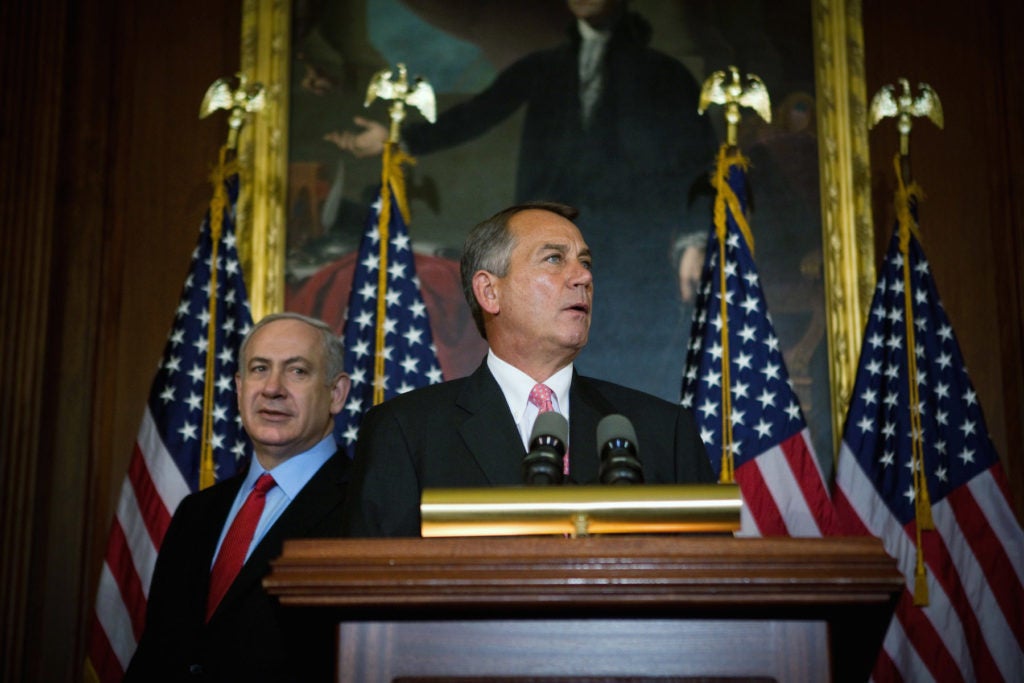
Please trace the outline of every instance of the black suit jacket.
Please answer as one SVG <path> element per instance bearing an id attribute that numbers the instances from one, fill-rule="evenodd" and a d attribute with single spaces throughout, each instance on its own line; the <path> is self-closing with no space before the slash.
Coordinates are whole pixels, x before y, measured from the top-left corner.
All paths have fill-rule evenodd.
<path id="1" fill-rule="evenodd" d="M 261 587 L 271 561 L 280 555 L 285 538 L 340 536 L 342 511 L 349 472 L 349 459 L 339 452 L 329 459 L 299 493 L 253 551 L 210 620 L 204 623 L 211 563 L 218 539 L 244 474 L 186 497 L 176 510 L 161 547 L 149 592 L 145 630 L 125 677 L 125 681 L 305 681 L 333 680 L 334 629 L 325 615 L 289 608 L 285 610 Z"/>
<path id="2" fill-rule="evenodd" d="M 522 484 L 524 447 L 507 402 L 485 361 L 472 375 L 404 394 L 373 408 L 364 417 L 359 435 L 345 521 L 346 533 L 355 536 L 420 536 L 419 501 L 423 488 L 513 486 Z M 599 465 L 596 428 L 602 416 L 618 413 L 630 419 L 636 431 L 646 483 L 656 484 L 712 482 L 715 476 L 691 415 L 680 406 L 642 392 L 574 373 L 570 389 L 570 481 L 582 484 L 597 484 Z"/>

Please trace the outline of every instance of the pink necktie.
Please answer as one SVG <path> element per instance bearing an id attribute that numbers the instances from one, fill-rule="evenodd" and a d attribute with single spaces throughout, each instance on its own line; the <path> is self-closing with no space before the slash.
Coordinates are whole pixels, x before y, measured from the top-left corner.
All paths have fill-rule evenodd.
<path id="1" fill-rule="evenodd" d="M 220 551 L 212 567 L 205 619 L 208 621 L 242 567 L 256 528 L 265 505 L 266 494 L 277 484 L 269 473 L 264 473 L 259 478 L 234 519 L 221 545 Z"/>
<path id="2" fill-rule="evenodd" d="M 528 399 L 529 402 L 538 408 L 539 413 L 549 412 L 554 410 L 552 401 L 553 391 L 545 385 L 539 383 L 534 386 L 530 392 Z M 563 475 L 567 476 L 569 473 L 569 454 L 567 449 L 563 457 Z"/>

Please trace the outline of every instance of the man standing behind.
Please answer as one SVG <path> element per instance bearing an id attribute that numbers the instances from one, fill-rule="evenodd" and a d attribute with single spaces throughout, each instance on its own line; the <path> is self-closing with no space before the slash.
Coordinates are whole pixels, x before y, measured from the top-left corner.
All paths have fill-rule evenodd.
<path id="1" fill-rule="evenodd" d="M 145 630 L 125 677 L 125 682 L 196 680 L 292 681 L 329 680 L 332 675 L 333 629 L 315 615 L 282 611 L 276 599 L 266 594 L 261 583 L 285 538 L 339 536 L 349 462 L 335 444 L 332 432 L 334 416 L 341 411 L 351 384 L 344 371 L 342 343 L 324 322 L 296 314 L 282 313 L 264 317 L 247 335 L 240 348 L 241 362 L 236 384 L 242 422 L 254 446 L 254 457 L 246 473 L 186 497 L 175 512 L 158 557 L 149 594 Z"/>
<path id="2" fill-rule="evenodd" d="M 587 343 L 591 319 L 593 280 L 591 252 L 573 221 L 577 211 L 561 204 L 539 202 L 513 206 L 477 225 L 466 239 L 461 262 L 462 286 L 478 327 L 490 347 L 486 359 L 471 376 L 403 394 L 370 410 L 364 417 L 356 451 L 352 486 L 346 509 L 346 532 L 355 536 L 417 536 L 420 532 L 419 502 L 423 488 L 506 486 L 522 484 L 522 461 L 536 414 L 549 407 L 566 416 L 570 425 L 568 481 L 587 485 L 598 481 L 599 462 L 596 427 L 602 416 L 619 413 L 632 420 L 639 444 L 646 483 L 711 482 L 715 478 L 691 415 L 676 404 L 618 385 L 578 375 L 571 364 Z"/>

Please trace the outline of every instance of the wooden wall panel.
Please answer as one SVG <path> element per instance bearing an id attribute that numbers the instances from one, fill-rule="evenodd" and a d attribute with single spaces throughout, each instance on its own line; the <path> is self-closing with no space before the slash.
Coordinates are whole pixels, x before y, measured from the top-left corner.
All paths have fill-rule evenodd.
<path id="1" fill-rule="evenodd" d="M 1012 160 L 1022 155 L 1019 121 L 1021 85 L 1008 86 L 1011 74 L 1021 75 L 1020 48 L 1011 43 L 1012 13 L 1020 20 L 1021 9 L 995 0 L 962 3 L 955 0 L 893 2 L 866 0 L 863 5 L 867 86 L 870 97 L 882 86 L 904 75 L 914 87 L 922 80 L 936 89 L 943 103 L 945 126 L 941 131 L 928 120 L 917 119 L 911 138 L 912 173 L 926 195 L 920 214 L 923 245 L 981 403 L 994 442 L 1008 471 L 1019 517 L 1024 506 L 1024 479 L 1020 447 L 1024 420 L 1021 315 L 1021 209 L 1013 185 Z M 876 246 L 880 255 L 887 248 L 894 220 L 892 198 L 895 185 L 892 158 L 899 145 L 892 119 L 880 124 L 870 137 Z M 1015 106 L 1018 118 L 1011 118 Z"/>
<path id="2" fill-rule="evenodd" d="M 227 131 L 223 113 L 201 122 L 197 117 L 204 90 L 218 77 L 233 75 L 239 69 L 241 0 L 215 3 L 191 0 L 182 2 L 133 4 L 127 16 L 115 79 L 120 96 L 110 118 L 117 148 L 108 176 L 109 223 L 103 256 L 106 296 L 103 302 L 97 347 L 93 447 L 93 502 L 89 508 L 95 522 L 86 531 L 86 551 L 83 558 L 85 618 L 89 618 L 108 531 L 151 383 L 165 343 L 211 191 L 208 176 Z"/>
<path id="3" fill-rule="evenodd" d="M 39 470 L 41 433 L 48 426 L 46 409 L 52 397 L 42 379 L 48 360 L 45 353 L 49 321 L 51 255 L 53 243 L 53 197 L 57 180 L 65 8 L 63 0 L 43 0 L 37 3 L 0 3 L 0 145 L 0 304 L 4 313 L 0 335 L 0 371 L 6 383 L 0 395 L 0 634 L 0 680 L 11 681 L 26 680 L 27 671 L 22 652 L 30 637 L 24 625 L 36 608 L 28 586 L 37 568 L 32 551 L 34 538 L 42 531 L 33 511 L 34 496 Z"/>
<path id="4" fill-rule="evenodd" d="M 156 362 L 161 353 L 210 191 L 206 176 L 227 130 L 222 116 L 200 123 L 197 110 L 205 89 L 216 77 L 234 74 L 239 66 L 240 1 L 155 3 L 91 0 L 16 0 L 0 4 L 0 159 L 0 282 L 3 307 L 0 366 L 10 384 L 0 399 L 0 520 L 0 641 L 0 680 L 79 681 L 100 563 L 116 499 Z"/>

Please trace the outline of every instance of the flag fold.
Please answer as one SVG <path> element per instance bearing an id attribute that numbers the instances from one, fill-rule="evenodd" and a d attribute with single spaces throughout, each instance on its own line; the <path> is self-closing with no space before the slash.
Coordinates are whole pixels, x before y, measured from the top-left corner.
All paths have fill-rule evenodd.
<path id="1" fill-rule="evenodd" d="M 747 161 L 734 147 L 721 146 L 713 180 L 717 194 L 683 376 L 682 403 L 693 412 L 719 481 L 738 483 L 744 501 L 740 535 L 821 536 L 830 522 L 831 502 L 798 400 L 791 386 L 776 333 L 770 317 L 753 256 L 753 238 L 746 216 L 747 191 L 746 176 Z"/>
<path id="2" fill-rule="evenodd" d="M 442 381 L 442 373 L 433 341 L 427 309 L 420 289 L 408 227 L 409 213 L 405 191 L 403 164 L 413 163 L 413 159 L 402 152 L 396 143 L 388 142 L 384 151 L 381 189 L 377 201 L 373 204 L 360 245 L 344 326 L 345 368 L 352 380 L 352 388 L 344 409 L 335 420 L 335 437 L 352 457 L 362 416 L 369 408 L 401 393 Z"/>
<path id="3" fill-rule="evenodd" d="M 897 224 L 879 276 L 867 324 L 838 464 L 835 496 L 837 532 L 879 536 L 906 578 L 906 589 L 898 605 L 873 673 L 875 681 L 1024 681 L 1024 537 L 1013 513 L 1003 470 L 987 431 L 978 397 L 968 377 L 957 341 L 940 299 L 918 237 L 917 212 L 919 189 L 904 185 L 897 156 Z"/>

